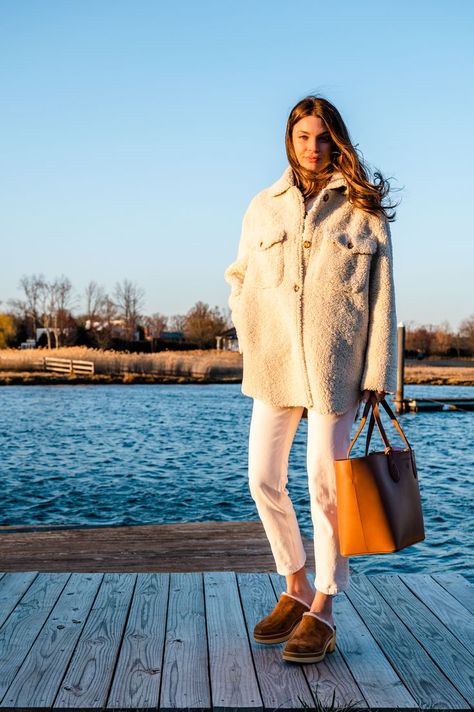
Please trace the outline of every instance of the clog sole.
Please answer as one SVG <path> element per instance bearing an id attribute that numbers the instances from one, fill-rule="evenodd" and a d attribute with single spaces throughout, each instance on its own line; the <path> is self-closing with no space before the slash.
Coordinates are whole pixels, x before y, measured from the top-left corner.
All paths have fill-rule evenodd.
<path id="1" fill-rule="evenodd" d="M 334 634 L 328 641 L 325 648 L 323 652 L 317 655 L 309 653 L 287 653 L 283 650 L 282 658 L 287 661 L 303 663 L 310 663 L 319 662 L 323 660 L 326 654 L 334 652 L 336 645 L 336 638 Z"/>

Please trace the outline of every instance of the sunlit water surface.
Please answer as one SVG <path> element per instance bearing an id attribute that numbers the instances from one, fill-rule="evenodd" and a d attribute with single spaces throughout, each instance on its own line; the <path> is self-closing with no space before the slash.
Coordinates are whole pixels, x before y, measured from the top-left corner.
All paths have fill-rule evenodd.
<path id="1" fill-rule="evenodd" d="M 0 388 L 1 525 L 123 525 L 216 520 L 220 521 L 259 520 L 247 483 L 247 443 L 252 401 L 240 393 L 240 384 L 224 385 L 201 385 L 8 386 Z M 408 413 L 398 417 L 416 455 L 425 521 L 426 540 L 397 554 L 350 558 L 354 572 L 459 572 L 474 582 L 472 567 L 474 548 L 472 506 L 474 487 L 474 412 Z M 301 420 L 290 455 L 288 486 L 303 534 L 313 537 L 310 514 L 305 465 L 307 421 Z M 407 386 L 405 395 L 410 397 L 473 396 L 473 388 L 445 386 Z M 403 444 L 383 410 L 382 417 L 395 444 Z M 360 436 L 351 454 L 362 454 L 364 436 Z"/>

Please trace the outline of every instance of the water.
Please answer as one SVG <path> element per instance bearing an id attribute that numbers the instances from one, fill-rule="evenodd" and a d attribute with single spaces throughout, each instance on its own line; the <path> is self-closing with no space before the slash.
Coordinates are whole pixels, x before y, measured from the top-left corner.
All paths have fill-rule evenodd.
<path id="1" fill-rule="evenodd" d="M 240 385 L 146 385 L 40 386 L 9 386 L 0 388 L 1 525 L 124 525 L 215 520 L 220 521 L 259 520 L 247 483 L 247 440 L 252 401 L 240 393 Z M 474 488 L 474 413 L 466 412 L 404 414 L 398 418 L 416 454 L 425 521 L 426 540 L 397 554 L 351 558 L 351 568 L 359 572 L 459 572 L 474 582 L 472 567 L 474 550 L 472 496 Z M 305 466 L 307 420 L 301 420 L 290 455 L 288 486 L 303 534 L 313 538 Z M 472 387 L 436 386 L 407 386 L 406 397 L 472 396 Z M 389 436 L 397 446 L 404 444 L 382 410 Z M 363 433 L 350 455 L 363 454 Z M 378 432 L 373 446 L 382 446 Z"/>

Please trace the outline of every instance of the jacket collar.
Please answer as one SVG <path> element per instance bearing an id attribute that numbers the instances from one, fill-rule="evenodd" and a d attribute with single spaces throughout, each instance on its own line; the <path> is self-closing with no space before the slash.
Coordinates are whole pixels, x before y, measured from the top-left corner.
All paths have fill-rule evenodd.
<path id="1" fill-rule="evenodd" d="M 282 193 L 295 184 L 293 171 L 291 165 L 288 165 L 279 179 L 269 187 L 269 194 L 273 197 Z M 333 175 L 328 183 L 325 187 L 325 189 L 334 189 L 342 187 L 347 187 L 346 181 L 343 175 L 340 171 L 336 171 Z"/>

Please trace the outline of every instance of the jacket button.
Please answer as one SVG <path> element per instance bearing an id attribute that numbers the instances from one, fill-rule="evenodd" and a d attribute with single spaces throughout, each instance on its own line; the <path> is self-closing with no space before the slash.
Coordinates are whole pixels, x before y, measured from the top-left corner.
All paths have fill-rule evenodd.
<path id="1" fill-rule="evenodd" d="M 303 244 L 305 248 L 309 248 L 311 245 L 311 241 L 305 240 Z"/>
<path id="2" fill-rule="evenodd" d="M 295 292 L 297 292 L 299 290 L 299 286 L 298 284 L 294 284 L 294 288 L 293 286 Z"/>
<path id="3" fill-rule="evenodd" d="M 350 240 L 347 244 L 348 249 L 349 248 L 352 248 L 353 246 L 353 244 Z"/>
<path id="4" fill-rule="evenodd" d="M 326 202 L 329 198 L 329 194 L 327 193 L 325 193 L 323 197 L 323 201 Z"/>

